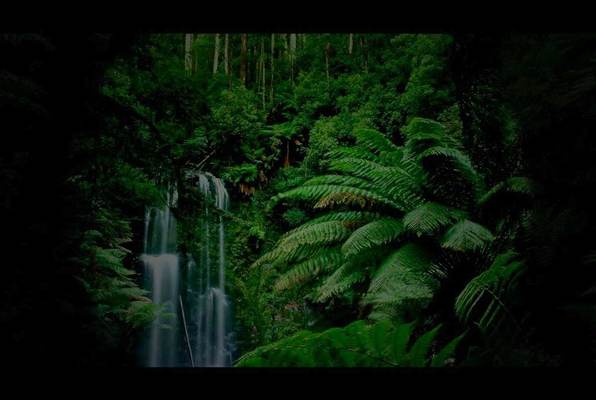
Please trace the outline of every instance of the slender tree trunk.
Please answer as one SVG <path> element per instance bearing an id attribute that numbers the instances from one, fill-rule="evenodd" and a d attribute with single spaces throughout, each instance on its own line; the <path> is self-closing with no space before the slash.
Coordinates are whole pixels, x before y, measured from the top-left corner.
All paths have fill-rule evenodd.
<path id="1" fill-rule="evenodd" d="M 213 72 L 214 76 L 217 73 L 219 62 L 220 40 L 220 35 L 218 32 L 215 36 L 214 56 L 213 67 Z"/>
<path id="2" fill-rule="evenodd" d="M 290 140 L 288 137 L 286 140 L 286 153 L 284 159 L 284 168 L 286 168 L 290 166 L 290 155 L 289 148 Z"/>
<path id="3" fill-rule="evenodd" d="M 262 96 L 263 108 L 265 108 L 266 86 L 266 66 L 264 40 L 264 35 L 261 39 L 261 65 L 262 71 L 261 69 L 262 83 Z"/>
<path id="4" fill-rule="evenodd" d="M 243 85 L 246 86 L 247 64 L 247 34 L 243 33 L 241 37 L 241 51 L 240 64 L 241 62 L 240 69 L 240 79 Z"/>
<path id="5" fill-rule="evenodd" d="M 351 33 L 349 34 L 348 47 L 348 53 L 351 55 L 353 51 L 353 33 Z"/>
<path id="6" fill-rule="evenodd" d="M 229 36 L 226 32 L 224 42 L 224 68 L 226 76 L 229 76 L 229 56 L 228 52 L 229 44 Z"/>
<path id="7" fill-rule="evenodd" d="M 186 35 L 185 33 L 185 71 L 189 74 L 191 73 L 192 69 L 192 44 L 193 34 L 191 34 L 187 33 Z"/>
<path id="8" fill-rule="evenodd" d="M 296 36 L 295 32 L 290 34 L 289 43 L 289 56 L 291 72 L 291 81 L 294 82 L 294 65 L 296 50 Z"/>
<path id="9" fill-rule="evenodd" d="M 271 38 L 271 53 L 270 58 L 271 56 L 270 67 L 271 71 L 270 88 L 270 98 L 273 103 L 274 91 L 274 63 L 275 41 L 275 35 L 276 34 L 272 33 Z"/>
<path id="10" fill-rule="evenodd" d="M 201 37 L 201 35 L 199 34 L 195 34 L 193 39 L 192 54 L 193 61 L 192 62 L 192 69 L 193 73 L 198 73 L 199 69 L 199 58 L 198 52 L 194 43 L 198 42 Z"/>
<path id="11" fill-rule="evenodd" d="M 325 48 L 325 54 L 326 68 L 327 84 L 329 87 L 330 76 L 329 67 L 329 63 L 330 53 L 331 47 L 330 42 L 327 42 Z"/>

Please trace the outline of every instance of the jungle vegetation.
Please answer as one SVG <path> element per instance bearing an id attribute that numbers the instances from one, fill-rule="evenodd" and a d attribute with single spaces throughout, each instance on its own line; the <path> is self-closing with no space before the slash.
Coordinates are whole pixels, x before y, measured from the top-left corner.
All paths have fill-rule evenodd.
<path id="1" fill-rule="evenodd" d="M 41 356 L 66 365 L 134 365 L 137 338 L 159 311 L 140 285 L 136 256 L 142 251 L 144 207 L 164 204 L 165 182 L 177 181 L 181 203 L 176 210 L 181 251 L 194 252 L 202 239 L 196 217 L 204 198 L 184 180 L 188 170 L 201 168 L 223 178 L 232 200 L 227 214 L 227 289 L 233 301 L 239 367 L 331 367 L 584 366 L 596 363 L 596 209 L 593 119 L 596 114 L 595 35 L 334 33 L 274 33 L 194 33 L 61 35 L 43 34 L 2 34 L 0 38 L 0 112 L 6 131 L 0 151 L 0 219 L 3 223 L 3 253 L 13 255 L 5 269 L 0 294 L 3 354 L 16 365 Z"/>

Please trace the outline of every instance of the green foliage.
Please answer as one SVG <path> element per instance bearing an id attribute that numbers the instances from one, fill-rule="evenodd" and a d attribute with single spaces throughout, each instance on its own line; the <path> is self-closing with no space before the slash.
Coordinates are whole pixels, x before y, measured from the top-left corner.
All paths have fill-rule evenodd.
<path id="1" fill-rule="evenodd" d="M 435 341 L 440 325 L 413 340 L 413 324 L 403 324 L 396 326 L 386 321 L 368 325 L 361 319 L 343 328 L 332 328 L 319 333 L 305 331 L 266 346 L 261 347 L 241 357 L 236 365 L 240 367 L 386 367 L 407 367 L 444 366 L 444 361 L 452 356 L 461 337 L 457 338 L 446 346 L 435 356 L 431 353 L 431 346 Z"/>
<path id="2" fill-rule="evenodd" d="M 513 315 L 507 306 L 507 298 L 515 289 L 524 270 L 524 262 L 515 259 L 520 256 L 511 250 L 496 257 L 492 265 L 486 270 L 471 280 L 457 297 L 455 304 L 455 310 L 458 317 L 465 322 L 473 322 L 484 332 L 488 334 L 496 334 L 500 325 L 507 321 L 517 324 Z M 519 325 L 514 328 L 520 329 Z"/>
<path id="3" fill-rule="evenodd" d="M 379 246 L 388 244 L 399 238 L 403 231 L 403 225 L 400 220 L 388 219 L 380 219 L 369 223 L 355 230 L 342 246 L 342 251 L 345 256 L 349 257 L 359 253 L 364 250 Z"/>
<path id="4" fill-rule="evenodd" d="M 457 251 L 473 251 L 480 250 L 495 238 L 490 231 L 484 227 L 476 223 L 466 219 L 452 226 L 444 235 L 441 242 L 441 247 Z"/>
<path id="5" fill-rule="evenodd" d="M 403 219 L 404 227 L 419 236 L 426 234 L 431 234 L 435 233 L 442 228 L 449 225 L 462 217 L 463 213 L 459 210 L 454 210 L 441 204 L 429 202 L 420 206 L 406 214 Z"/>

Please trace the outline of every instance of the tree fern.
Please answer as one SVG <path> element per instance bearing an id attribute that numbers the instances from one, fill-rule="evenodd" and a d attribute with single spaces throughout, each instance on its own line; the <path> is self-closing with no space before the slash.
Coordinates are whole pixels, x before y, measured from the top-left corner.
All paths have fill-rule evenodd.
<path id="1" fill-rule="evenodd" d="M 336 185 L 313 185 L 309 186 L 302 186 L 283 193 L 279 194 L 272 199 L 274 202 L 284 199 L 295 199 L 316 202 L 320 200 L 324 197 L 333 194 L 347 194 L 360 197 L 373 204 L 378 204 L 387 206 L 398 209 L 402 209 L 402 206 L 396 203 L 390 199 L 373 191 L 356 188 L 348 186 Z"/>
<path id="2" fill-rule="evenodd" d="M 539 185 L 530 179 L 525 177 L 512 177 L 496 185 L 483 195 L 479 200 L 479 204 L 482 206 L 492 201 L 497 197 L 507 193 L 525 196 L 531 198 L 539 191 Z"/>
<path id="3" fill-rule="evenodd" d="M 507 319 L 516 324 L 513 315 L 506 305 L 508 296 L 514 288 L 524 270 L 524 262 L 515 259 L 519 256 L 512 250 L 498 256 L 488 270 L 473 278 L 466 286 L 456 299 L 455 306 L 456 315 L 464 322 L 477 324 L 481 330 L 488 334 L 495 333 L 500 325 Z"/>
<path id="4" fill-rule="evenodd" d="M 364 250 L 377 246 L 389 244 L 399 237 L 404 231 L 403 225 L 401 221 L 394 219 L 380 219 L 369 223 L 355 230 L 351 235 L 344 243 L 342 247 L 343 254 L 347 257 L 352 256 Z"/>
<path id="5" fill-rule="evenodd" d="M 370 182 L 361 178 L 354 177 L 350 176 L 340 175 L 323 175 L 312 178 L 304 183 L 303 186 L 324 185 L 330 185 L 349 186 L 363 189 L 368 190 L 377 190 L 376 186 Z"/>
<path id="6" fill-rule="evenodd" d="M 406 214 L 403 219 L 405 228 L 420 236 L 423 234 L 431 234 L 452 223 L 459 219 L 461 219 L 464 214 L 462 211 L 453 209 L 438 203 L 428 202 Z"/>
<path id="7" fill-rule="evenodd" d="M 364 299 L 365 303 L 380 307 L 387 306 L 396 307 L 405 302 L 419 307 L 429 301 L 433 297 L 435 283 L 428 273 L 431 263 L 431 256 L 426 248 L 418 244 L 408 243 L 386 258 L 373 276 L 367 293 Z"/>
<path id="8" fill-rule="evenodd" d="M 318 274 L 322 271 L 329 271 L 335 269 L 341 265 L 343 261 L 343 257 L 339 249 L 324 249 L 313 257 L 296 265 L 291 266 L 291 269 L 280 277 L 279 277 L 274 286 L 274 289 L 278 291 L 284 290 L 307 281 Z"/>
<path id="9" fill-rule="evenodd" d="M 352 230 L 349 226 L 349 223 L 344 221 L 327 221 L 311 225 L 281 239 L 273 250 L 259 258 L 252 266 L 255 267 L 273 261 L 279 262 L 281 260 L 288 262 L 295 260 L 302 249 L 315 246 L 318 247 L 335 243 L 347 238 Z"/>
<path id="10" fill-rule="evenodd" d="M 413 324 L 395 325 L 385 321 L 369 325 L 360 320 L 342 328 L 332 328 L 319 333 L 303 331 L 284 339 L 256 349 L 242 356 L 235 365 L 239 367 L 309 367 L 313 366 L 324 367 L 407 367 L 444 366 L 444 362 L 435 362 L 431 353 L 431 345 L 435 342 L 440 325 L 413 341 Z M 441 361 L 452 357 L 459 340 L 452 341 L 439 352 Z"/>
<path id="11" fill-rule="evenodd" d="M 455 170 L 462 174 L 468 181 L 474 185 L 475 188 L 479 193 L 482 189 L 482 181 L 478 173 L 472 165 L 467 155 L 455 148 L 449 147 L 436 146 L 427 149 L 420 154 L 419 158 L 423 160 L 428 157 L 440 157 L 450 159 Z"/>
<path id="12" fill-rule="evenodd" d="M 363 224 L 374 220 L 380 218 L 380 214 L 375 212 L 361 211 L 340 211 L 336 212 L 330 212 L 306 222 L 303 224 L 283 234 L 280 241 L 296 232 L 303 230 L 309 226 L 323 222 L 336 221 L 341 221 L 350 222 L 352 226 L 357 226 L 358 223 Z"/>
<path id="13" fill-rule="evenodd" d="M 364 280 L 366 276 L 363 270 L 353 263 L 349 262 L 345 262 L 327 278 L 323 282 L 315 291 L 313 295 L 314 300 L 318 302 L 324 302 L 335 296 L 339 295 L 350 289 L 355 284 Z"/>
<path id="14" fill-rule="evenodd" d="M 495 238 L 490 231 L 481 225 L 466 219 L 455 224 L 442 236 L 441 245 L 444 248 L 457 251 L 472 251 L 479 250 Z"/>
<path id="15" fill-rule="evenodd" d="M 363 146 L 367 148 L 371 151 L 376 153 L 383 152 L 390 152 L 398 150 L 398 147 L 394 144 L 385 136 L 381 133 L 373 129 L 365 128 L 354 129 L 354 135 L 356 138 L 358 144 Z"/>

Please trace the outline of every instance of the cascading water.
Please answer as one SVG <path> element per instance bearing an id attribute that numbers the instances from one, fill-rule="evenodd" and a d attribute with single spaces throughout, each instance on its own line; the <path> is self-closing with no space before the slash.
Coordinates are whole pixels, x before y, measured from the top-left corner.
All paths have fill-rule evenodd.
<path id="1" fill-rule="evenodd" d="M 167 198 L 167 203 L 164 209 L 150 208 L 146 211 L 145 223 L 144 253 L 141 257 L 144 267 L 144 287 L 148 292 L 153 303 L 160 305 L 161 309 L 158 316 L 151 325 L 145 345 L 145 356 L 144 365 L 154 367 L 173 367 L 181 365 L 179 346 L 180 346 L 179 333 L 179 308 L 178 303 L 180 280 L 179 257 L 176 251 L 176 221 L 173 216 L 170 207 L 176 202 L 176 194 L 168 191 Z"/>
<path id="2" fill-rule="evenodd" d="M 222 367 L 232 365 L 232 345 L 230 325 L 230 310 L 229 300 L 225 292 L 225 226 L 221 215 L 213 217 L 209 211 L 209 206 L 206 202 L 202 224 L 204 231 L 202 253 L 199 275 L 199 293 L 197 297 L 196 312 L 197 319 L 196 326 L 195 361 L 198 366 L 209 366 Z M 229 201 L 228 194 L 222 181 L 209 173 L 199 174 L 199 189 L 207 201 L 212 201 L 219 210 L 227 210 Z M 212 257 L 210 250 L 212 244 L 211 237 L 214 232 L 218 236 L 217 247 L 217 274 L 214 279 Z M 214 220 L 216 221 L 215 228 L 210 222 Z"/>
<path id="3" fill-rule="evenodd" d="M 199 173 L 198 178 L 198 188 L 206 201 L 200 222 L 201 240 L 199 263 L 190 255 L 183 255 L 187 266 L 186 272 L 180 269 L 180 257 L 176 251 L 176 221 L 170 209 L 176 204 L 176 192 L 168 193 L 168 202 L 164 209 L 151 208 L 146 212 L 144 252 L 141 258 L 144 264 L 144 286 L 153 302 L 163 307 L 160 315 L 152 324 L 145 340 L 143 365 L 161 367 L 197 366 L 202 367 L 224 367 L 232 365 L 233 347 L 229 298 L 225 291 L 225 225 L 220 212 L 227 210 L 229 201 L 228 194 L 222 181 L 209 173 Z"/>

